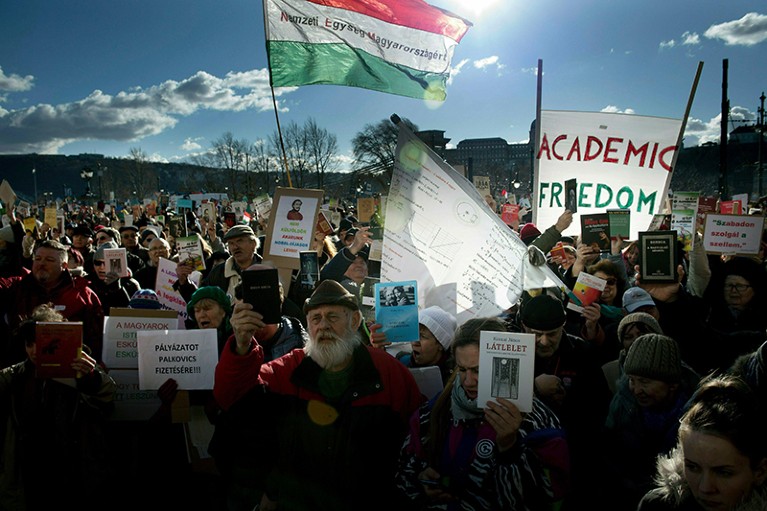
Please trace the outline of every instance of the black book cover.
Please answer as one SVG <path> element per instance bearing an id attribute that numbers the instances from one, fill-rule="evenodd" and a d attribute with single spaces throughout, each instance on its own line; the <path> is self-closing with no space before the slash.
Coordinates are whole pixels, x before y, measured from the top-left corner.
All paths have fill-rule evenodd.
<path id="1" fill-rule="evenodd" d="M 281 322 L 281 303 L 279 287 L 279 279 L 278 270 L 274 268 L 269 269 L 249 270 L 244 270 L 241 275 L 242 281 L 242 292 L 243 300 L 253 306 L 253 310 L 263 315 L 263 321 L 268 324 L 276 324 Z"/>
<path id="2" fill-rule="evenodd" d="M 638 239 L 640 252 L 639 257 L 639 263 L 641 271 L 640 278 L 643 283 L 672 283 L 677 281 L 677 231 L 646 231 L 638 233 Z"/>
<path id="3" fill-rule="evenodd" d="M 580 216 L 581 226 L 581 240 L 583 244 L 590 246 L 594 249 L 603 252 L 610 252 L 610 240 L 609 217 L 607 213 L 599 213 L 597 214 L 583 214 Z"/>
<path id="4" fill-rule="evenodd" d="M 573 213 L 577 213 L 577 180 L 574 178 L 565 181 L 565 209 L 566 209 Z"/>

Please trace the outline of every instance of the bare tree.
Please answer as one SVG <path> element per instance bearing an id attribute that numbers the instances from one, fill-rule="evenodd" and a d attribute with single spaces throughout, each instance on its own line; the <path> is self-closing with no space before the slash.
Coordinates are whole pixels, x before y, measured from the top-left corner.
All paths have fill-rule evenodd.
<path id="1" fill-rule="evenodd" d="M 309 150 L 308 139 L 306 135 L 306 130 L 301 127 L 295 122 L 291 122 L 283 131 L 282 143 L 278 132 L 273 132 L 269 140 L 270 145 L 279 150 L 281 166 L 283 162 L 281 147 L 283 142 L 291 179 L 288 181 L 295 187 L 300 188 L 304 186 L 305 175 L 309 166 Z"/>
<path id="2" fill-rule="evenodd" d="M 127 169 L 129 182 L 132 186 L 132 190 L 136 195 L 138 199 L 142 198 L 155 188 L 155 184 L 156 176 L 146 153 L 138 147 L 130 148 L 129 158 L 130 164 Z"/>
<path id="3" fill-rule="evenodd" d="M 355 166 L 356 172 L 377 178 L 384 184 L 390 180 L 396 153 L 398 130 L 397 126 L 387 118 L 375 124 L 367 124 L 352 140 L 353 153 L 355 158 Z M 414 132 L 418 130 L 417 126 L 407 119 L 402 118 L 402 122 Z"/>
<path id="4" fill-rule="evenodd" d="M 306 132 L 309 148 L 309 157 L 311 165 L 315 170 L 317 174 L 317 188 L 321 189 L 325 187 L 324 179 L 326 171 L 334 171 L 338 166 L 337 157 L 338 147 L 336 135 L 331 134 L 325 129 L 319 127 L 314 119 L 310 118 L 305 124 L 304 128 Z"/>
<path id="5" fill-rule="evenodd" d="M 231 132 L 227 132 L 211 144 L 211 151 L 215 167 L 225 170 L 227 175 L 227 183 L 233 194 L 239 187 L 239 179 L 245 159 L 244 154 L 248 146 L 248 142 L 243 140 L 236 140 Z"/>

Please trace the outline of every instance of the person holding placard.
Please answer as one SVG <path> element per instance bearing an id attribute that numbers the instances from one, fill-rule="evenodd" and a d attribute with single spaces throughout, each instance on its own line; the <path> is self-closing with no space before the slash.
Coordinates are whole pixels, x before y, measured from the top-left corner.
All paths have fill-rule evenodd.
<path id="1" fill-rule="evenodd" d="M 266 326 L 261 315 L 249 303 L 236 303 L 231 321 L 234 333 L 223 350 L 216 371 L 214 396 L 225 411 L 255 393 L 273 396 L 275 405 L 260 408 L 264 417 L 271 417 L 279 422 L 276 435 L 262 440 L 278 445 L 277 455 L 267 461 L 274 463 L 260 509 L 349 511 L 397 509 L 391 503 L 397 456 L 405 436 L 408 419 L 422 402 L 420 391 L 410 371 L 389 354 L 363 344 L 359 331 L 363 318 L 357 298 L 337 282 L 327 279 L 321 282 L 304 305 L 309 334 L 306 346 L 268 363 L 264 363 L 264 350 L 256 339 L 257 332 Z M 251 441 L 250 435 L 243 435 L 234 440 L 244 444 Z"/>
<path id="2" fill-rule="evenodd" d="M 445 508 L 487 510 L 531 510 L 552 509 L 555 500 L 550 471 L 546 471 L 530 440 L 543 432 L 560 430 L 559 419 L 535 397 L 532 412 L 523 415 L 512 402 L 502 398 L 483 404 L 477 402 L 479 367 L 480 331 L 506 332 L 506 326 L 499 317 L 471 318 L 457 329 L 451 347 L 456 369 L 442 393 L 421 407 L 411 418 L 409 435 L 402 450 L 396 481 L 403 509 L 413 510 Z M 554 457 L 566 465 L 568 454 L 566 443 L 560 438 L 550 438 L 549 449 L 557 451 Z"/>
<path id="3" fill-rule="evenodd" d="M 110 477 L 107 459 L 108 455 L 102 429 L 106 418 L 112 409 L 116 384 L 102 369 L 94 358 L 84 349 L 79 357 L 71 361 L 71 368 L 81 376 L 67 379 L 36 378 L 36 324 L 44 322 L 62 322 L 66 319 L 49 304 L 37 306 L 13 333 L 13 340 L 26 347 L 27 359 L 0 370 L 0 399 L 3 403 L 2 410 L 3 451 L 0 472 L 0 510 L 36 510 L 61 508 L 63 499 L 78 489 L 83 489 L 89 499 L 105 502 L 114 482 Z"/>

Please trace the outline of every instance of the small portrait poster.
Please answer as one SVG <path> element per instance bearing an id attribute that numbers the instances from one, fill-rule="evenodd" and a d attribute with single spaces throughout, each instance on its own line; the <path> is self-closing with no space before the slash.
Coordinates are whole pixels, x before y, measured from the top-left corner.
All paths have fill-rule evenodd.
<path id="1" fill-rule="evenodd" d="M 314 233 L 317 226 L 317 218 L 323 194 L 322 190 L 288 188 L 278 187 L 274 195 L 271 219 L 269 223 L 264 246 L 264 259 L 273 261 L 277 267 L 296 269 L 300 269 L 300 252 L 311 250 Z"/>
<path id="2" fill-rule="evenodd" d="M 390 282 L 383 283 L 379 282 L 374 285 L 375 309 L 375 321 L 382 325 L 381 331 L 386 334 L 386 340 L 393 343 L 417 341 L 419 337 L 418 326 L 417 281 Z"/>

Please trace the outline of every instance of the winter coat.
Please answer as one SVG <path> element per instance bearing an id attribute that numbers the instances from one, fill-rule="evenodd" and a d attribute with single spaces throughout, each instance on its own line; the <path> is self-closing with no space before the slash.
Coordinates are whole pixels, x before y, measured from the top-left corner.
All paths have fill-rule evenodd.
<path id="1" fill-rule="evenodd" d="M 684 476 L 684 457 L 681 447 L 677 447 L 666 457 L 658 459 L 656 481 L 660 482 L 659 486 L 645 494 L 637 507 L 637 511 L 703 511 L 703 507 L 694 499 Z M 767 485 L 764 484 L 757 488 L 742 502 L 730 511 L 762 511 L 767 509 Z"/>
<path id="2" fill-rule="evenodd" d="M 102 349 L 102 334 L 104 313 L 100 299 L 89 286 L 86 279 L 79 277 L 72 277 L 68 271 L 63 271 L 59 282 L 50 292 L 41 286 L 31 273 L 25 276 L 0 279 L 0 310 L 5 311 L 9 327 L 14 329 L 24 317 L 29 317 L 35 307 L 49 302 L 69 321 L 82 321 L 84 328 L 84 342 L 90 349 L 90 355 L 98 361 L 101 361 Z M 27 358 L 23 345 L 10 347 L 8 352 L 9 364 L 19 362 Z"/>
<path id="3" fill-rule="evenodd" d="M 451 417 L 444 448 L 440 460 L 440 466 L 432 467 L 444 477 L 449 477 L 449 492 L 459 500 L 447 506 L 443 503 L 428 502 L 418 475 L 430 465 L 424 448 L 428 438 L 432 409 L 435 399 L 425 404 L 411 418 L 409 435 L 402 450 L 396 486 L 414 510 L 439 509 L 476 511 L 505 510 L 531 510 L 540 511 L 553 508 L 554 498 L 550 479 L 530 440 L 532 435 L 562 430 L 559 421 L 552 411 L 536 398 L 533 402 L 533 410 L 524 417 L 514 447 L 500 454 L 495 445 L 496 432 L 490 424 L 481 419 L 457 420 Z M 560 437 L 556 437 L 560 448 L 559 457 L 567 461 L 566 442 Z"/>
<path id="4" fill-rule="evenodd" d="M 264 364 L 264 350 L 253 340 L 254 349 L 242 356 L 235 354 L 233 336 L 225 346 L 216 369 L 214 392 L 217 401 L 225 411 L 259 386 L 265 386 L 267 392 L 277 397 L 275 405 L 263 412 L 279 421 L 278 434 L 279 449 L 267 486 L 272 490 L 268 493 L 279 501 L 280 509 L 285 511 L 300 510 L 358 510 L 362 502 L 365 509 L 390 509 L 397 455 L 405 437 L 408 419 L 422 402 L 421 394 L 410 371 L 394 358 L 382 350 L 361 346 L 354 350 L 347 389 L 340 399 L 331 402 L 320 392 L 320 380 L 324 372 L 302 349 L 294 350 L 284 356 Z"/>
<path id="5" fill-rule="evenodd" d="M 61 507 L 62 499 L 80 489 L 89 493 L 89 498 L 103 497 L 111 486 L 108 474 L 103 422 L 112 409 L 116 384 L 98 365 L 91 374 L 73 380 L 71 385 L 57 380 L 36 378 L 34 364 L 28 360 L 0 370 L 0 431 L 4 440 L 0 468 L 0 509 L 7 510 L 40 509 L 55 509 Z"/>

